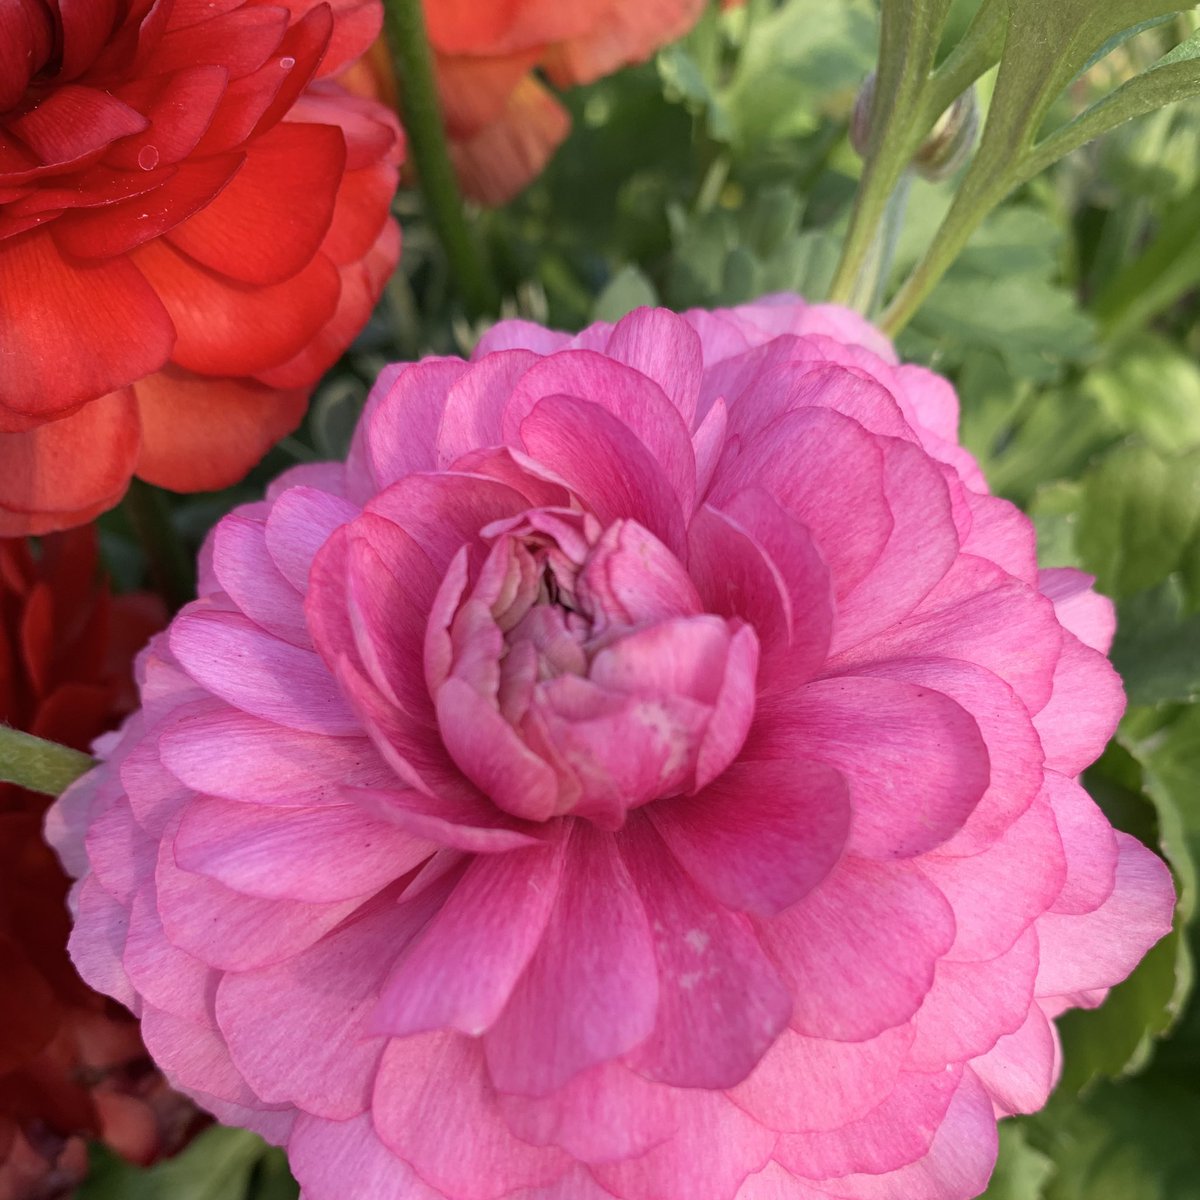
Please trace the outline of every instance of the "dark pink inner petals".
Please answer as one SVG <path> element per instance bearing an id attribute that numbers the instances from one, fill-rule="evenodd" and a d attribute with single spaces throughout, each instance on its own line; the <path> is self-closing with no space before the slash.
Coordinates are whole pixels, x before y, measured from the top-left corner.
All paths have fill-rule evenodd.
<path id="1" fill-rule="evenodd" d="M 818 762 L 737 762 L 697 795 L 658 802 L 648 810 L 650 819 L 672 853 L 701 889 L 729 908 L 770 917 L 799 900 L 823 880 L 841 856 L 851 821 L 849 791 L 837 770 Z"/>
<path id="2" fill-rule="evenodd" d="M 988 787 L 990 774 L 989 752 L 976 722 L 964 708 L 941 692 L 908 681 L 857 676 L 845 676 L 811 682 L 793 696 L 761 710 L 745 752 L 752 759 L 814 759 L 836 768 L 849 786 L 854 811 L 849 844 L 851 852 L 885 860 L 916 856 L 942 843 L 962 826 Z M 912 771 L 912 763 L 921 763 L 921 771 Z"/>
<path id="3" fill-rule="evenodd" d="M 639 1073 L 661 1082 L 687 1088 L 728 1088 L 744 1080 L 788 1021 L 793 1001 L 785 982 L 769 960 L 747 919 L 714 903 L 697 889 L 646 820 L 635 817 L 617 838 L 642 899 L 653 936 L 659 984 L 659 1008 L 653 1034 L 627 1061 Z"/>
<path id="4" fill-rule="evenodd" d="M 501 1015 L 484 1040 L 488 1071 L 499 1092 L 546 1096 L 585 1069 L 617 1058 L 642 1043 L 653 1030 L 659 1005 L 659 982 L 649 916 L 612 837 L 578 820 L 569 827 L 564 868 L 556 900 L 539 945 Z"/>
<path id="5" fill-rule="evenodd" d="M 632 518 L 650 531 L 675 554 L 681 554 L 685 544 L 684 520 L 679 498 L 660 462 L 622 421 L 596 403 L 559 394 L 539 400 L 519 426 L 520 445 L 537 461 L 571 486 L 604 526 L 622 518 Z"/>

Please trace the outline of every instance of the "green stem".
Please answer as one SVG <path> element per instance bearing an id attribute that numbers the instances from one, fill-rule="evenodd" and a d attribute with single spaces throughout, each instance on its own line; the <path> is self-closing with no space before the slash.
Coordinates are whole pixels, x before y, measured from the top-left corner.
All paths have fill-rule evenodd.
<path id="1" fill-rule="evenodd" d="M 69 785 L 94 765 L 93 760 L 87 755 L 73 749 L 0 725 L 0 781 L 11 783 L 30 790 L 54 796 L 61 794 Z"/>
<path id="2" fill-rule="evenodd" d="M 875 317 L 882 302 L 902 229 L 912 180 L 912 171 L 905 171 L 890 196 L 880 220 L 876 235 L 854 281 L 854 286 L 845 303 L 871 319 Z"/>
<path id="3" fill-rule="evenodd" d="M 499 310 L 499 294 L 485 264 L 482 249 L 465 216 L 462 199 L 447 145 L 422 0 L 386 0 L 384 7 L 387 34 L 399 84 L 404 123 L 425 204 L 426 214 L 439 238 L 458 283 L 466 308 L 472 317 L 495 315 Z"/>
<path id="4" fill-rule="evenodd" d="M 174 612 L 195 596 L 195 580 L 193 564 L 171 522 L 169 510 L 161 490 L 134 478 L 122 504 L 126 515 L 146 555 L 153 584 Z"/>

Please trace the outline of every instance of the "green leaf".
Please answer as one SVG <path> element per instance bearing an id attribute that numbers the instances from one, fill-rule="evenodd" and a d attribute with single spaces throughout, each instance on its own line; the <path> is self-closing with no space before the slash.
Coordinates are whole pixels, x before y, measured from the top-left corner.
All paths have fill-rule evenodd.
<path id="1" fill-rule="evenodd" d="M 1075 481 L 1059 481 L 1038 487 L 1029 506 L 1029 515 L 1034 522 L 1037 535 L 1038 561 L 1042 567 L 1078 567 L 1082 565 L 1076 545 L 1076 538 L 1083 493 L 1082 485 Z"/>
<path id="2" fill-rule="evenodd" d="M 1097 401 L 1108 420 L 1125 434 L 1135 434 L 1164 455 L 1200 446 L 1200 368 L 1192 357 L 1181 352 L 1166 339 L 1153 334 L 1141 334 L 1124 343 L 1113 357 L 1091 369 L 1083 380 L 1081 392 Z M 1200 194 L 1196 202 L 1200 212 Z M 1196 262 L 1200 271 L 1200 253 Z M 1200 219 L 1196 229 L 1200 235 Z"/>
<path id="3" fill-rule="evenodd" d="M 256 1166 L 266 1151 L 265 1143 L 258 1136 L 243 1130 L 214 1126 L 197 1137 L 183 1153 L 152 1168 L 135 1168 L 99 1146 L 93 1149 L 93 1167 L 88 1180 L 76 1193 L 76 1200 L 248 1200 L 247 1191 Z"/>
<path id="4" fill-rule="evenodd" d="M 682 104 L 695 116 L 704 118 L 709 135 L 718 142 L 727 143 L 732 140 L 734 133 L 732 122 L 722 102 L 712 89 L 696 61 L 680 43 L 664 48 L 657 56 L 656 65 L 668 101 Z"/>
<path id="5" fill-rule="evenodd" d="M 1158 584 L 1179 567 L 1200 527 L 1200 451 L 1171 459 L 1142 444 L 1124 444 L 1105 456 L 1084 476 L 1084 499 L 1076 541 L 1086 568 L 1097 575 L 1099 590 L 1121 598 Z"/>
<path id="6" fill-rule="evenodd" d="M 1180 575 L 1172 574 L 1159 585 L 1129 597 L 1120 604 L 1118 628 L 1111 655 L 1113 662 L 1124 681 L 1130 702 L 1139 705 L 1154 705 L 1173 702 L 1194 702 L 1200 699 L 1200 614 L 1187 615 L 1185 611 L 1186 598 Z"/>
<path id="7" fill-rule="evenodd" d="M 593 312 L 593 320 L 614 322 L 640 306 L 655 306 L 658 302 L 658 295 L 653 285 L 640 269 L 633 265 L 625 265 L 613 276 L 597 298 Z"/>
<path id="8" fill-rule="evenodd" d="M 1043 1200 L 1046 1187 L 1055 1171 L 1052 1160 L 1028 1142 L 1023 1124 L 1008 1119 L 999 1125 L 1000 1147 L 996 1170 L 988 1188 L 980 1200 Z"/>

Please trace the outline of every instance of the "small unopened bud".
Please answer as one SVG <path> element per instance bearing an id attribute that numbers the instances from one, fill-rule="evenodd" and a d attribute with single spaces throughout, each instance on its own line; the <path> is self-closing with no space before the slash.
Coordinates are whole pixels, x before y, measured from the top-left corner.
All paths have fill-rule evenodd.
<path id="1" fill-rule="evenodd" d="M 941 116 L 914 155 L 912 166 L 920 175 L 932 181 L 944 180 L 960 168 L 974 147 L 979 127 L 979 114 L 973 86 L 960 95 Z M 859 155 L 865 155 L 870 136 L 871 111 L 875 92 L 875 74 L 871 73 L 864 81 L 859 91 L 850 125 L 850 141 Z"/>

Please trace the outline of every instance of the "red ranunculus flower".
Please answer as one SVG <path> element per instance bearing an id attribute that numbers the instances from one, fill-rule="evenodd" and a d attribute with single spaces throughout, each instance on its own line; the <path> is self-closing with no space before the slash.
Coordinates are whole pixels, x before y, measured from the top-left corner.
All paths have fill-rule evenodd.
<path id="1" fill-rule="evenodd" d="M 381 105 L 352 96 L 327 79 L 369 45 L 382 23 L 379 0 L 6 0 L 0 7 L 0 524 L 0 534 L 40 533 L 85 522 L 118 501 L 133 475 L 178 491 L 230 485 L 301 418 L 308 391 L 363 325 L 398 257 L 398 229 L 388 216 L 401 144 L 395 120 Z"/>
<path id="2" fill-rule="evenodd" d="M 179 1147 L 198 1122 L 194 1107 L 171 1090 L 148 1059 L 132 1016 L 81 983 L 68 958 L 67 881 L 39 830 L 48 798 L 0 783 L 0 1200 L 44 1200 L 67 1193 L 86 1172 L 85 1136 L 98 1136 L 127 1157 L 145 1162 Z M 113 598 L 96 583 L 95 533 L 90 527 L 45 539 L 37 557 L 23 540 L 0 541 L 0 721 L 83 749 L 135 703 L 129 666 L 136 649 L 167 617 L 156 599 L 142 594 Z"/>
<path id="3" fill-rule="evenodd" d="M 685 34 L 702 12 L 705 0 L 491 0 L 425 0 L 430 39 L 436 53 L 441 96 L 455 162 L 466 193 L 488 205 L 507 202 L 539 172 L 570 127 L 566 111 L 530 72 L 537 66 L 558 87 L 590 82 L 623 66 L 646 59 L 659 47 Z"/>

